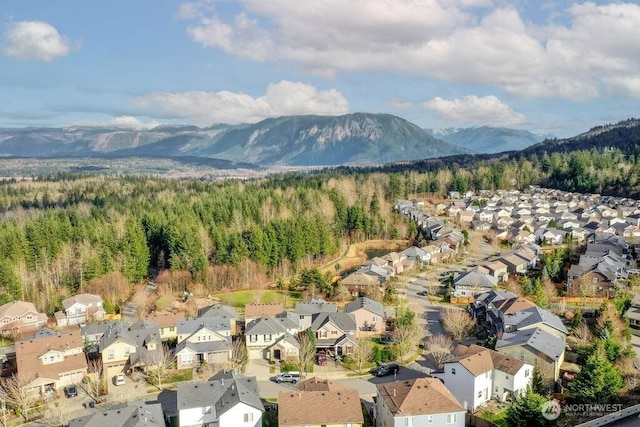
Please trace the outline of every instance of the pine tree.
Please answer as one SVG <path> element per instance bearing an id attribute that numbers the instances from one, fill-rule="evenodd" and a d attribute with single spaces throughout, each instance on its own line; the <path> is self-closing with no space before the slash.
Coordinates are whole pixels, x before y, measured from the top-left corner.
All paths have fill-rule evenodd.
<path id="1" fill-rule="evenodd" d="M 576 380 L 568 386 L 574 397 L 582 401 L 589 402 L 597 402 L 604 403 L 612 400 L 617 394 L 623 386 L 623 378 L 619 371 L 608 359 L 603 348 L 603 344 L 599 344 L 597 350 L 590 356 L 578 375 Z"/>
<path id="2" fill-rule="evenodd" d="M 555 420 L 548 420 L 543 415 L 543 406 L 548 400 L 544 397 L 529 390 L 525 395 L 516 398 L 512 405 L 507 410 L 505 419 L 509 427 L 549 427 L 557 425 Z"/>

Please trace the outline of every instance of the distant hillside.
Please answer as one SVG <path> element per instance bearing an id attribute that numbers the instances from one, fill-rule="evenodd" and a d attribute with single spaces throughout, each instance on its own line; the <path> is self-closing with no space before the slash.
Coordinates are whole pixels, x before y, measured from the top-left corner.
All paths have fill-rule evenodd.
<path id="1" fill-rule="evenodd" d="M 112 128 L 77 127 L 58 129 L 0 129 L 0 156 L 61 157 L 179 157 L 183 156 L 221 159 L 232 162 L 245 162 L 263 165 L 368 165 L 469 153 L 466 149 L 436 139 L 414 124 L 395 116 L 384 114 L 355 113 L 341 116 L 291 116 L 269 119 L 250 125 L 218 125 L 208 128 L 200 128 L 193 126 L 163 126 L 148 130 L 131 130 Z"/>
<path id="2" fill-rule="evenodd" d="M 424 129 L 431 135 L 446 142 L 466 148 L 476 153 L 494 153 L 520 150 L 551 136 L 547 135 L 538 135 L 525 130 L 498 127 L 480 126 L 481 127 L 461 128 Z"/>
<path id="3" fill-rule="evenodd" d="M 558 152 L 568 152 L 580 150 L 588 150 L 594 148 L 605 148 L 607 147 L 616 148 L 627 154 L 636 154 L 638 146 L 640 143 L 640 120 L 632 118 L 615 124 L 609 124 L 595 127 L 586 132 L 576 136 L 564 139 L 547 139 L 524 150 L 520 154 L 526 156 L 534 154 L 540 154 Z"/>

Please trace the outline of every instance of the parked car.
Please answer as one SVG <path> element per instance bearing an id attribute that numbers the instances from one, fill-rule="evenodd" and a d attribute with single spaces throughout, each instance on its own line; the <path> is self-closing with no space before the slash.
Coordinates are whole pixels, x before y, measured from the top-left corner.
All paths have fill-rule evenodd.
<path id="1" fill-rule="evenodd" d="M 288 372 L 290 373 L 280 374 L 274 377 L 273 380 L 274 381 L 279 384 L 283 382 L 288 382 L 294 384 L 296 384 L 299 380 L 300 382 L 300 373 L 298 372 Z"/>
<path id="2" fill-rule="evenodd" d="M 68 398 L 76 397 L 78 395 L 78 391 L 76 386 L 74 385 L 69 385 L 71 386 L 66 386 L 64 389 L 64 395 Z"/>
<path id="3" fill-rule="evenodd" d="M 325 366 L 327 363 L 327 358 L 325 353 L 323 352 L 319 352 L 316 356 L 316 363 L 320 366 Z"/>
<path id="4" fill-rule="evenodd" d="M 391 364 L 382 365 L 375 368 L 374 369 L 372 373 L 376 376 L 379 377 L 390 375 L 397 373 L 400 369 L 398 364 L 394 363 L 389 363 Z"/>
<path id="5" fill-rule="evenodd" d="M 125 385 L 126 383 L 126 376 L 123 374 L 119 374 L 114 377 L 114 384 L 117 386 Z"/>

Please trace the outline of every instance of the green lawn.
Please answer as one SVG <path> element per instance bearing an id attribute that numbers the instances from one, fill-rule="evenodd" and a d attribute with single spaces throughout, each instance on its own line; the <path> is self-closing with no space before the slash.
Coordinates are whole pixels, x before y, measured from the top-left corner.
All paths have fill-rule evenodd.
<path id="1" fill-rule="evenodd" d="M 507 410 L 502 411 L 497 413 L 493 413 L 488 411 L 481 412 L 479 415 L 480 417 L 497 425 L 501 427 L 508 427 L 505 419 Z"/>
<path id="2" fill-rule="evenodd" d="M 241 290 L 243 291 L 238 291 L 223 293 L 212 294 L 211 297 L 218 299 L 224 304 L 229 305 L 233 307 L 243 309 L 248 303 L 267 303 L 280 302 L 284 303 L 286 308 L 293 308 L 296 302 L 301 301 L 301 293 L 296 291 L 264 290 Z"/>

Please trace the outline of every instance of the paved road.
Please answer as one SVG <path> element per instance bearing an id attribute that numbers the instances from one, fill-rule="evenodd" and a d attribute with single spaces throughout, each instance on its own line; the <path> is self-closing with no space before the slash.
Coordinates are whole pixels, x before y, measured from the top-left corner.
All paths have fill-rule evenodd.
<path id="1" fill-rule="evenodd" d="M 143 301 L 147 301 L 150 296 L 157 288 L 157 283 L 154 281 L 150 282 L 140 290 L 122 307 L 121 312 L 123 321 L 134 322 L 138 320 L 139 318 L 140 311 L 136 301 L 142 300 Z"/>

